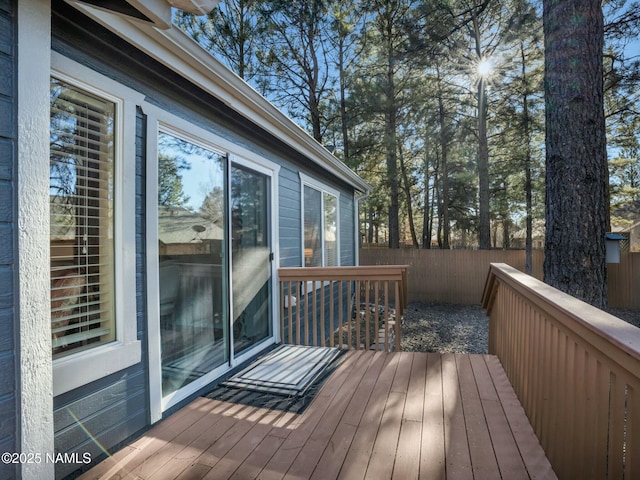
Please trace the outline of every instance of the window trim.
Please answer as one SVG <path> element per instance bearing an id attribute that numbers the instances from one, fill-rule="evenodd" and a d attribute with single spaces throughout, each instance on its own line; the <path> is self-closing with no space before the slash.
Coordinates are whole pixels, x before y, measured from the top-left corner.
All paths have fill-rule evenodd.
<path id="1" fill-rule="evenodd" d="M 340 219 L 340 191 L 329 186 L 316 179 L 301 172 L 299 172 L 301 184 L 300 188 L 301 193 L 301 264 L 304 269 L 305 264 L 304 247 L 304 214 L 305 210 L 304 199 L 304 187 L 307 186 L 321 193 L 321 208 L 322 212 L 321 219 L 321 231 L 323 232 L 322 241 L 322 267 L 327 267 L 325 255 L 326 251 L 325 247 L 324 226 L 325 219 L 324 200 L 324 194 L 330 195 L 336 198 L 336 220 L 337 225 L 336 240 L 336 244 L 338 249 L 337 256 L 337 266 L 341 265 L 340 251 L 341 239 L 340 234 L 341 230 Z"/>
<path id="2" fill-rule="evenodd" d="M 114 293 L 116 340 L 107 344 L 97 346 L 53 360 L 53 395 L 59 395 L 139 363 L 141 359 L 141 342 L 137 338 L 135 226 L 135 195 L 135 142 L 136 106 L 143 101 L 144 96 L 56 52 L 51 52 L 51 75 L 76 87 L 116 103 L 116 118 L 114 130 L 116 141 L 114 148 L 114 205 L 113 209 L 114 227 Z"/>

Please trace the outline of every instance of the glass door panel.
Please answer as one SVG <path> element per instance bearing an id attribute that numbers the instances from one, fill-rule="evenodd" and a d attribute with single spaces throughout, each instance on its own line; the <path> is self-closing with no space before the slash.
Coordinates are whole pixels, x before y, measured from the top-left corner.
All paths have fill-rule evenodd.
<path id="1" fill-rule="evenodd" d="M 159 173 L 158 199 L 160 318 L 162 375 L 162 394 L 166 396 L 193 382 L 229 360 L 229 324 L 226 304 L 227 292 L 226 253 L 225 176 L 226 156 L 167 133 L 160 132 L 158 150 Z"/>
<path id="2" fill-rule="evenodd" d="M 272 335 L 271 302 L 271 253 L 269 221 L 269 176 L 235 165 L 231 169 L 231 250 L 233 309 L 233 342 L 235 355 Z"/>

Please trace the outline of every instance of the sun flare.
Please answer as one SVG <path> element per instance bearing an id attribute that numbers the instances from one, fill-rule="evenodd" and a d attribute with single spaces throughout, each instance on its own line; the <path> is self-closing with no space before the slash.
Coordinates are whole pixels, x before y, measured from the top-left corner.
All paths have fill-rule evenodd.
<path id="1" fill-rule="evenodd" d="M 494 68 L 492 62 L 488 59 L 485 58 L 480 61 L 477 66 L 477 71 L 478 75 L 482 77 L 486 77 L 490 76 L 493 72 Z"/>

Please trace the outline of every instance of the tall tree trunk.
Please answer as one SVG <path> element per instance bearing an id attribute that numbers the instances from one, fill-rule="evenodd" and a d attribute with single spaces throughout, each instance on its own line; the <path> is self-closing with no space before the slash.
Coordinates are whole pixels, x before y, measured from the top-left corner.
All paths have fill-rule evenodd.
<path id="1" fill-rule="evenodd" d="M 440 161 L 442 180 L 442 212 L 443 232 L 442 249 L 450 249 L 450 244 L 449 193 L 449 178 L 447 161 L 448 157 L 449 131 L 449 127 L 446 120 L 446 113 L 444 103 L 442 86 L 439 67 L 436 65 L 438 101 L 439 135 L 439 139 L 441 154 L 441 163 Z"/>
<path id="2" fill-rule="evenodd" d="M 390 190 L 390 199 L 388 216 L 389 242 L 389 248 L 399 248 L 399 188 L 397 170 L 397 137 L 396 139 L 397 117 L 395 97 L 394 64 L 390 54 L 388 60 L 386 93 L 385 134 L 387 177 Z"/>
<path id="3" fill-rule="evenodd" d="M 489 166 L 487 134 L 487 106 L 485 80 L 481 78 L 478 84 L 478 166 L 479 192 L 479 245 L 480 249 L 489 249 L 491 245 L 490 224 Z"/>
<path id="4" fill-rule="evenodd" d="M 600 308 L 606 307 L 605 237 L 607 217 L 605 121 L 603 103 L 603 17 L 600 0 L 543 0 L 545 45 L 546 151 L 546 230 L 544 272 L 545 282 L 563 291 Z"/>
<path id="5" fill-rule="evenodd" d="M 532 229 L 532 218 L 533 214 L 532 201 L 532 155 L 531 142 L 530 121 L 528 103 L 528 91 L 529 87 L 528 83 L 526 65 L 526 57 L 523 43 L 521 41 L 520 48 L 522 67 L 523 93 L 522 103 L 523 111 L 523 129 L 525 145 L 525 191 L 526 213 L 525 263 L 525 273 L 532 274 L 532 238 L 533 234 Z"/>
<path id="6" fill-rule="evenodd" d="M 487 117 L 488 107 L 487 102 L 486 79 L 481 75 L 479 75 L 477 90 L 478 112 L 478 148 L 477 155 L 479 187 L 479 249 L 491 249 L 490 214 L 489 167 L 489 159 L 487 135 Z M 479 61 L 483 60 L 483 55 L 480 37 L 480 31 L 477 19 L 474 13 L 473 19 L 474 33 L 476 45 L 476 54 Z"/>
<path id="7" fill-rule="evenodd" d="M 388 215 L 389 243 L 389 248 L 399 248 L 399 185 L 397 175 L 396 131 L 396 113 L 394 107 L 389 107 L 386 115 L 385 124 L 386 150 L 387 178 L 390 190 L 390 199 Z M 392 97 L 388 99 L 393 104 Z"/>
<path id="8" fill-rule="evenodd" d="M 424 184 L 423 201 L 424 205 L 423 216 L 422 245 L 422 249 L 430 249 L 431 245 L 432 225 L 433 211 L 432 198 L 432 194 L 430 194 L 430 188 L 431 180 L 429 168 L 429 156 L 426 146 L 425 148 L 424 173 Z"/>
<path id="9" fill-rule="evenodd" d="M 343 152 L 344 162 L 349 166 L 353 167 L 350 162 L 349 139 L 346 100 L 346 74 L 344 66 L 344 38 L 341 37 L 339 44 L 339 55 L 338 60 L 340 91 L 340 117 L 343 148 Z"/>
<path id="10" fill-rule="evenodd" d="M 369 205 L 367 214 L 368 216 L 367 240 L 368 244 L 372 244 L 374 240 L 374 224 L 375 218 L 374 209 L 372 205 Z"/>
<path id="11" fill-rule="evenodd" d="M 404 160 L 402 145 L 399 145 L 398 152 L 399 150 L 399 159 L 402 176 L 402 183 L 405 194 L 407 207 L 407 212 L 410 231 L 413 246 L 417 249 L 419 245 L 416 233 L 413 215 L 413 209 L 411 191 L 409 178 Z"/>

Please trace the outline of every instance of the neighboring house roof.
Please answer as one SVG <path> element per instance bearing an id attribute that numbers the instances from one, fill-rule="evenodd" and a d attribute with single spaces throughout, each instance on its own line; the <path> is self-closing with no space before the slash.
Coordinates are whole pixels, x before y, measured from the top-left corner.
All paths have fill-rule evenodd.
<path id="1" fill-rule="evenodd" d="M 190 211 L 182 209 L 172 209 L 160 207 L 159 211 L 158 224 L 158 233 L 160 241 L 165 244 L 174 244 L 197 243 L 207 240 L 221 240 L 225 237 L 223 230 L 209 219 Z"/>
<path id="2" fill-rule="evenodd" d="M 160 28 L 153 24 L 80 2 L 70 1 L 75 7 L 162 64 L 179 74 L 223 102 L 245 118 L 351 186 L 356 190 L 362 192 L 370 192 L 372 187 L 288 117 L 180 29 L 163 21 L 159 22 Z M 129 4 L 135 5 L 162 4 L 164 0 L 128 0 Z"/>
<path id="3" fill-rule="evenodd" d="M 626 233 L 631 232 L 640 227 L 640 221 L 637 222 L 629 226 L 615 226 L 611 229 L 615 232 L 619 232 Z"/>

